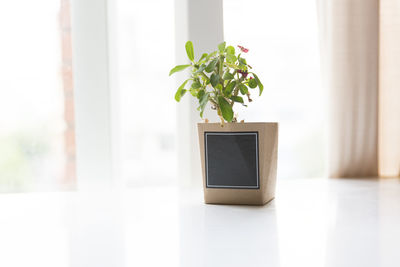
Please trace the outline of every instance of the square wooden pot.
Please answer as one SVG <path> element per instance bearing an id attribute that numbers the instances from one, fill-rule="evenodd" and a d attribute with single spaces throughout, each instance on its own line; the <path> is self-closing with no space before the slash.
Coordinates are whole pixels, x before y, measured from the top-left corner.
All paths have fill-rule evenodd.
<path id="1" fill-rule="evenodd" d="M 274 198 L 275 194 L 277 163 L 278 133 L 278 123 L 227 123 L 223 127 L 218 123 L 198 123 L 198 130 L 203 178 L 204 196 L 205 203 L 212 204 L 234 204 L 263 205 L 270 201 Z"/>

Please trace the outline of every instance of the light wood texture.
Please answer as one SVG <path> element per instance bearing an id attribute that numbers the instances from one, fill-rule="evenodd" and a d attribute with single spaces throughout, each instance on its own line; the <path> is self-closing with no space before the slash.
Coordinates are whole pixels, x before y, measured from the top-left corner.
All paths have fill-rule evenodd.
<path id="1" fill-rule="evenodd" d="M 263 205 L 273 199 L 275 195 L 277 164 L 278 136 L 278 123 L 231 123 L 225 124 L 223 128 L 219 123 L 198 123 L 198 130 L 200 149 L 200 154 L 202 169 L 203 179 L 204 197 L 205 203 L 212 204 L 236 204 L 259 205 Z M 206 183 L 205 162 L 204 133 L 208 131 L 217 132 L 241 132 L 254 131 L 258 132 L 259 138 L 259 167 L 260 189 L 241 189 L 219 188 L 207 188 Z"/>

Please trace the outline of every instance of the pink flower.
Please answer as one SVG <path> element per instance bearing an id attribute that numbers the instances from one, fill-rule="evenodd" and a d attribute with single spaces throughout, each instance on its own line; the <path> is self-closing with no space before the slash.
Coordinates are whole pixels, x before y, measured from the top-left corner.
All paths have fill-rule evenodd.
<path id="1" fill-rule="evenodd" d="M 238 46 L 242 52 L 246 53 L 250 50 L 242 46 L 238 45 Z"/>
<path id="2" fill-rule="evenodd" d="M 243 75 L 241 76 L 244 78 L 246 78 L 248 74 L 248 72 L 247 71 L 238 70 L 237 72 Z"/>

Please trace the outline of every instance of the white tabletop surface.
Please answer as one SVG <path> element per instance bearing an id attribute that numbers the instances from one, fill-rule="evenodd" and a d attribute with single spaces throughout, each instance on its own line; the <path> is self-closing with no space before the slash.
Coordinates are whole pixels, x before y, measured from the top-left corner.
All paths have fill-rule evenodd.
<path id="1" fill-rule="evenodd" d="M 369 267 L 400 266 L 400 183 L 399 179 L 366 180 L 344 179 L 300 179 L 279 182 L 276 199 L 264 207 L 208 205 L 203 204 L 201 188 L 179 190 L 173 187 L 141 188 L 95 192 L 81 192 L 0 194 L 0 267 L 64 267 L 181 266 L 230 266 L 296 266 Z"/>

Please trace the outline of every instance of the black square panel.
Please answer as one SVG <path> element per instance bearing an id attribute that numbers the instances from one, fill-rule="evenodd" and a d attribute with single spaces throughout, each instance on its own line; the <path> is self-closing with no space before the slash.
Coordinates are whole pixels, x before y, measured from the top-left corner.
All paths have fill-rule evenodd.
<path id="1" fill-rule="evenodd" d="M 259 189 L 259 164 L 258 141 L 258 132 L 204 132 L 205 144 L 205 156 L 206 178 L 206 186 L 209 188 L 224 188 L 247 189 Z"/>

